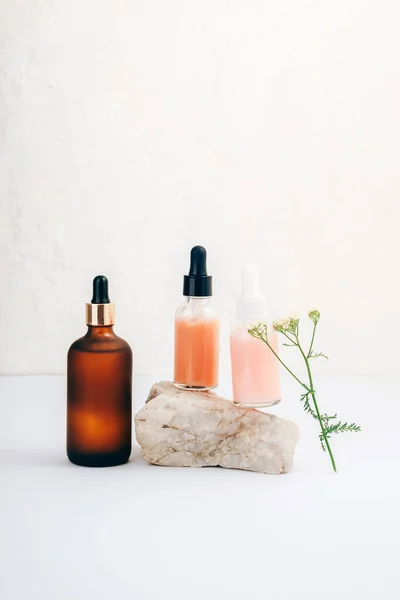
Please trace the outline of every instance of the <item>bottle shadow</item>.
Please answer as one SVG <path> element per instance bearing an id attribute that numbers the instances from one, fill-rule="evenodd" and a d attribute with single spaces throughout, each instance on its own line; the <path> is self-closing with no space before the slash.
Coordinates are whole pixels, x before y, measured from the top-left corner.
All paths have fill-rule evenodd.
<path id="1" fill-rule="evenodd" d="M 15 467 L 34 467 L 38 468 L 59 467 L 65 467 L 70 464 L 66 455 L 63 456 L 50 450 L 42 449 L 29 449 L 25 450 L 19 449 L 9 449 L 5 450 L 0 450 L 0 468 Z"/>
<path id="2" fill-rule="evenodd" d="M 67 455 L 58 453 L 50 449 L 5 449 L 0 451 L 0 469 L 12 467 L 47 468 L 71 468 L 69 467 L 77 468 L 68 459 Z M 134 443 L 129 461 L 123 465 L 116 467 L 108 467 L 113 469 L 118 468 L 125 468 L 131 466 L 141 457 L 140 448 Z"/>

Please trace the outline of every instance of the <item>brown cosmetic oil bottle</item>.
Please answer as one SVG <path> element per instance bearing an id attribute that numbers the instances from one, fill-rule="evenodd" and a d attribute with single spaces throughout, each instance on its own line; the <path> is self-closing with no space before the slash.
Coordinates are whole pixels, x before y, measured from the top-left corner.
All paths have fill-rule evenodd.
<path id="1" fill-rule="evenodd" d="M 70 461 L 78 465 L 92 467 L 102 467 L 119 465 L 128 461 L 131 451 L 132 407 L 132 351 L 128 343 L 116 335 L 113 330 L 114 320 L 114 304 L 110 302 L 108 295 L 108 282 L 105 276 L 97 276 L 93 282 L 93 298 L 91 303 L 86 305 L 86 321 L 88 328 L 86 335 L 73 343 L 68 352 L 67 383 L 67 454 Z"/>

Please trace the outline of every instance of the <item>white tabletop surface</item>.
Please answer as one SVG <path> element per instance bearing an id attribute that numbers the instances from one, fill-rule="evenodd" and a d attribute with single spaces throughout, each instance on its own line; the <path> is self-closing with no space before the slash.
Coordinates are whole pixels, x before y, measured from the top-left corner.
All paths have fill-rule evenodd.
<path id="1" fill-rule="evenodd" d="M 317 386 L 323 409 L 336 408 L 345 419 L 356 420 L 364 427 L 362 433 L 340 435 L 332 441 L 340 473 L 332 475 L 327 456 L 319 450 L 317 425 L 301 412 L 298 388 L 285 380 L 282 403 L 272 412 L 296 420 L 302 429 L 293 470 L 289 475 L 275 476 L 216 468 L 200 469 L 181 469 L 150 466 L 143 461 L 136 446 L 129 464 L 107 469 L 81 468 L 68 463 L 65 454 L 65 377 L 36 377 L 6 377 L 0 379 L 0 594 L 1 600 L 131 600 L 223 598 L 273 600 L 296 598 L 327 600 L 399 599 L 400 595 L 400 380 L 356 377 L 320 377 Z M 136 378 L 135 385 L 136 410 L 143 403 L 153 378 Z M 229 393 L 229 385 L 221 386 L 220 393 Z"/>

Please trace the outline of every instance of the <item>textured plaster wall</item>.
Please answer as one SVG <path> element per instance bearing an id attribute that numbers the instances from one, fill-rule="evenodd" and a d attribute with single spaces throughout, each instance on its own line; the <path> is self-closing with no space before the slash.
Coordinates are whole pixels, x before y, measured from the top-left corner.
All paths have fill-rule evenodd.
<path id="1" fill-rule="evenodd" d="M 228 333 L 243 262 L 259 264 L 267 297 L 278 315 L 317 303 L 324 314 L 317 348 L 330 354 L 331 362 L 318 365 L 333 372 L 397 373 L 400 355 L 396 332 L 399 312 L 400 92 L 400 3 L 396 0 L 275 1 L 263 0 L 95 0 L 0 0 L 0 373 L 63 373 L 67 346 L 84 331 L 84 304 L 90 297 L 91 278 L 98 273 L 108 274 L 113 298 L 117 303 L 117 330 L 135 346 L 137 372 L 165 376 L 171 372 L 173 354 L 173 313 L 181 298 L 182 274 L 187 270 L 189 248 L 199 242 L 209 249 L 209 265 L 223 319 L 221 369 L 228 371 Z"/>

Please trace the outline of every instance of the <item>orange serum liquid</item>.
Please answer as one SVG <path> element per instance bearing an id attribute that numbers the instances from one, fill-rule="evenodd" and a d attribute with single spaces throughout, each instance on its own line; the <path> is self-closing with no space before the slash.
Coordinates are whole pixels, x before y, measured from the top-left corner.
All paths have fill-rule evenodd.
<path id="1" fill-rule="evenodd" d="M 174 383 L 177 387 L 185 389 L 210 390 L 218 385 L 219 347 L 219 323 L 213 303 L 212 294 L 212 277 L 207 275 L 206 264 L 206 250 L 200 246 L 195 246 L 191 252 L 191 262 L 189 275 L 184 276 L 184 292 L 185 300 L 176 312 L 175 321 L 175 348 Z"/>

